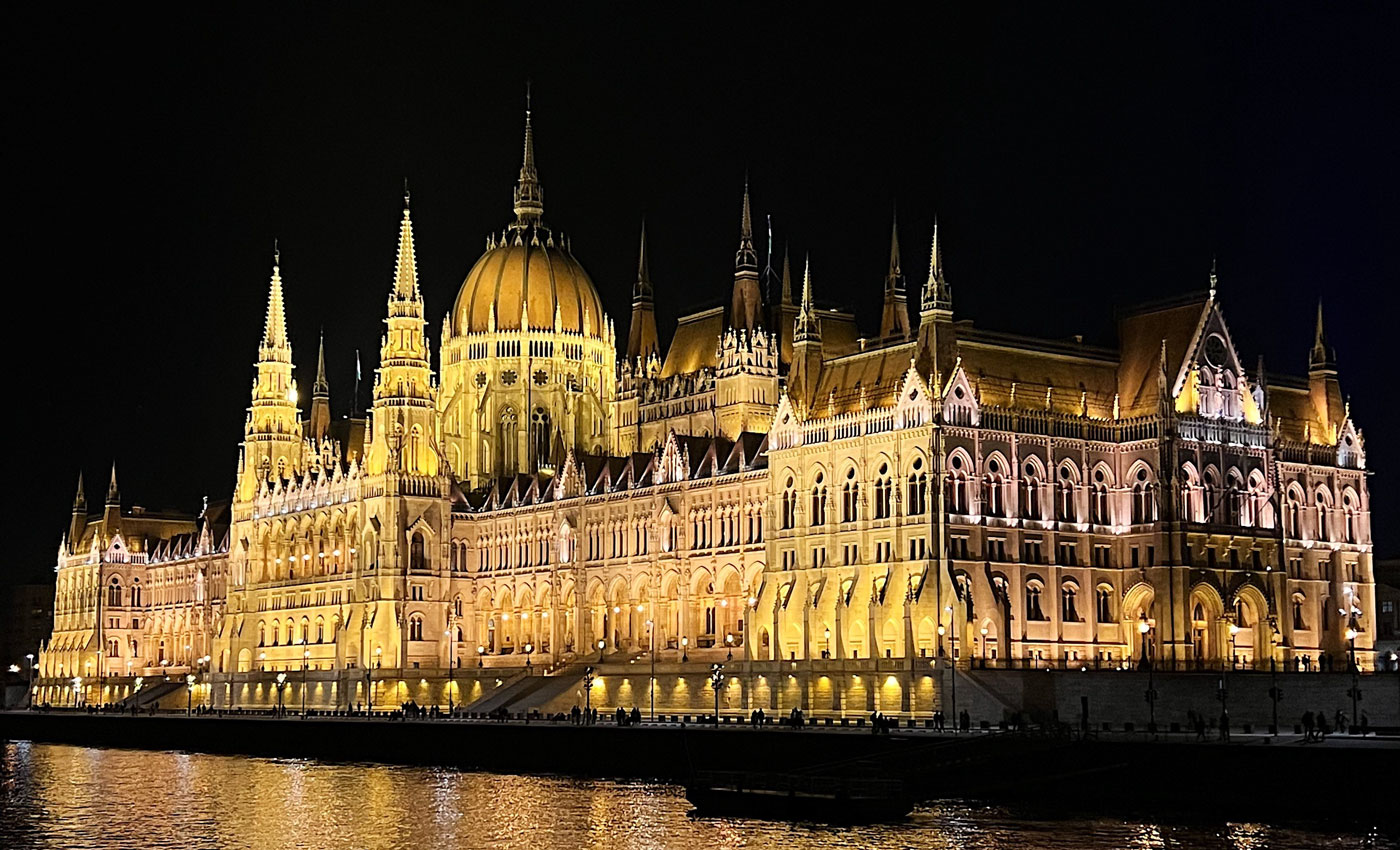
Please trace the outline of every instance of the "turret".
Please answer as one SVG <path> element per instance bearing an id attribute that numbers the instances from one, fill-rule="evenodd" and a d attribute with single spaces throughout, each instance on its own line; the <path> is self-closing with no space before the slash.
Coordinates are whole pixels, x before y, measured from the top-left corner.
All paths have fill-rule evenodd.
<path id="1" fill-rule="evenodd" d="M 810 274 L 810 257 L 805 262 L 801 303 L 794 327 L 793 342 L 793 358 L 788 381 L 788 394 L 804 413 L 810 406 L 822 366 L 823 354 L 820 320 L 815 311 Z"/>
<path id="2" fill-rule="evenodd" d="M 297 393 L 293 378 L 292 352 L 287 333 L 282 279 L 280 275 L 280 251 L 275 250 L 263 336 L 260 345 L 251 402 L 245 426 L 245 437 L 240 465 L 237 495 L 240 501 L 251 500 L 260 485 L 272 477 L 295 478 L 302 466 L 301 450 L 302 432 L 297 403 Z"/>
<path id="3" fill-rule="evenodd" d="M 116 464 L 113 460 L 107 493 L 104 502 L 103 520 L 106 534 L 111 535 L 120 525 L 121 496 L 117 481 Z"/>
<path id="4" fill-rule="evenodd" d="M 935 218 L 928 276 L 921 293 L 919 340 L 916 364 L 920 374 L 928 375 L 939 374 L 951 365 L 955 356 L 955 343 L 952 327 L 953 310 L 951 289 L 944 276 L 938 223 Z"/>
<path id="5" fill-rule="evenodd" d="M 1335 349 L 1329 344 L 1325 335 L 1322 304 L 1319 300 L 1316 316 L 1314 342 L 1309 355 L 1309 367 L 1308 372 L 1310 397 L 1313 404 L 1317 421 L 1328 428 L 1328 439 L 1339 429 L 1346 417 L 1339 381 Z"/>
<path id="6" fill-rule="evenodd" d="M 76 547 L 87 524 L 87 506 L 83 474 L 80 469 L 75 497 L 72 506 L 72 512 L 66 540 L 70 549 Z"/>

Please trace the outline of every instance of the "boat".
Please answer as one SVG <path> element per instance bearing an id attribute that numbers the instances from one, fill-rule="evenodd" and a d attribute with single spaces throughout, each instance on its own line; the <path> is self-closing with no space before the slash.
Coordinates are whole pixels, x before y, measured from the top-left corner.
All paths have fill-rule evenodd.
<path id="1" fill-rule="evenodd" d="M 699 816 L 728 815 L 777 820 L 799 820 L 840 823 L 861 823 L 902 819 L 912 811 L 915 802 L 904 782 L 896 779 L 813 775 L 809 774 L 701 771 L 694 774 L 686 785 L 686 794 Z"/>

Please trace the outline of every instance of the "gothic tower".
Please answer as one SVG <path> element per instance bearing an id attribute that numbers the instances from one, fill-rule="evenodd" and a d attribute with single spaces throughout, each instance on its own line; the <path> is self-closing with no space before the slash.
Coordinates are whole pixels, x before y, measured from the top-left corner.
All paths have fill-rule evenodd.
<path id="1" fill-rule="evenodd" d="M 301 468 L 302 429 L 298 414 L 297 393 L 292 376 L 292 352 L 287 333 L 282 280 L 280 274 L 280 252 L 275 251 L 264 329 L 245 427 L 236 494 L 239 501 L 250 501 L 261 484 L 272 478 L 292 478 Z"/>

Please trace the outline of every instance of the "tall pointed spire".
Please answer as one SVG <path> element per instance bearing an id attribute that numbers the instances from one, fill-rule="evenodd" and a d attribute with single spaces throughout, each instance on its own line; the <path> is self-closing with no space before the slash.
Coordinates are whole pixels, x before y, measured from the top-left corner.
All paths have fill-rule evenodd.
<path id="1" fill-rule="evenodd" d="M 1211 268 L 1209 276 L 1209 301 L 1215 301 L 1218 293 L 1218 265 L 1217 258 L 1213 255 Z"/>
<path id="2" fill-rule="evenodd" d="M 741 233 L 739 247 L 736 253 L 736 270 L 750 270 L 757 271 L 758 261 L 753 242 L 749 185 L 746 176 L 744 188 L 741 219 Z"/>
<path id="3" fill-rule="evenodd" d="M 106 505 L 120 505 L 120 493 L 117 482 L 117 474 L 115 461 L 113 461 L 108 490 L 106 496 Z"/>
<path id="4" fill-rule="evenodd" d="M 274 250 L 274 261 L 272 271 L 262 344 L 262 359 L 290 360 L 290 348 L 287 336 L 283 287 L 280 271 L 280 251 L 275 241 Z"/>
<path id="5" fill-rule="evenodd" d="M 642 223 L 638 263 L 637 281 L 634 286 L 631 319 L 628 331 L 627 357 L 630 362 L 645 361 L 660 351 L 654 311 L 653 288 L 650 276 L 644 219 Z"/>
<path id="6" fill-rule="evenodd" d="M 810 274 L 810 255 L 805 260 L 803 287 L 799 312 L 795 323 L 794 342 L 819 341 L 821 337 L 820 326 L 820 321 L 816 314 L 812 293 Z"/>
<path id="7" fill-rule="evenodd" d="M 527 82 L 527 101 L 525 115 L 524 148 L 523 159 L 516 188 L 514 194 L 514 210 L 517 216 L 517 225 L 535 224 L 541 220 L 543 212 L 543 190 L 540 184 L 535 162 L 530 89 Z"/>
<path id="8" fill-rule="evenodd" d="M 922 293 L 922 311 L 927 312 L 939 311 L 952 312 L 951 290 L 945 279 L 942 262 L 938 220 L 935 218 L 932 241 L 929 274 Z"/>
<path id="9" fill-rule="evenodd" d="M 880 335 L 881 339 L 908 339 L 910 335 L 910 326 L 906 296 L 906 288 L 905 279 L 902 273 L 898 235 L 897 212 L 892 219 L 892 229 L 889 266 L 885 283 L 884 300 L 882 312 Z"/>
<path id="10" fill-rule="evenodd" d="M 792 295 L 789 250 L 785 242 L 782 270 L 781 275 L 781 298 L 780 303 L 783 305 L 791 305 L 793 302 Z"/>
<path id="11" fill-rule="evenodd" d="M 403 216 L 401 222 L 396 261 L 394 294 L 396 298 L 404 300 L 415 300 L 420 298 L 418 281 L 416 271 L 416 261 L 410 207 L 410 195 L 405 181 Z"/>
<path id="12" fill-rule="evenodd" d="M 317 373 L 313 388 L 313 398 L 324 397 L 328 397 L 329 392 L 328 383 L 326 377 L 326 372 L 324 348 L 324 330 L 322 329 L 320 336 L 318 350 L 318 362 Z"/>
<path id="13" fill-rule="evenodd" d="M 85 511 L 86 509 L 86 498 L 83 474 L 80 469 L 77 483 L 77 487 L 74 501 L 72 506 L 75 513 Z"/>
<path id="14" fill-rule="evenodd" d="M 1309 372 L 1335 372 L 1337 367 L 1335 349 L 1328 344 L 1325 334 L 1322 302 L 1320 298 L 1317 307 L 1314 339 L 1314 343 L 1309 355 Z"/>
<path id="15" fill-rule="evenodd" d="M 329 437 L 330 415 L 329 388 L 326 373 L 324 347 L 324 330 L 322 329 L 318 351 L 318 363 L 307 430 L 310 437 L 319 442 Z"/>
<path id="16" fill-rule="evenodd" d="M 645 219 L 642 219 L 637 279 L 634 289 L 634 300 L 643 297 L 651 297 L 653 293 L 649 272 Z"/>

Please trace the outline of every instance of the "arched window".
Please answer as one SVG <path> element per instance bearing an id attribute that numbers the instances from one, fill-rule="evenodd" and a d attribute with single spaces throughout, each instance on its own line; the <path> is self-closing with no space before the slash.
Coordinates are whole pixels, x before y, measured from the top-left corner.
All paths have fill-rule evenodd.
<path id="1" fill-rule="evenodd" d="M 108 591 L 108 599 L 107 603 L 108 607 L 121 607 L 122 597 L 122 590 L 119 578 L 113 576 Z"/>
<path id="2" fill-rule="evenodd" d="M 1077 610 L 1077 599 L 1078 587 L 1072 582 L 1064 582 L 1061 588 L 1061 619 L 1065 622 L 1079 622 L 1081 618 Z"/>
<path id="3" fill-rule="evenodd" d="M 1286 537 L 1296 539 L 1300 537 L 1301 531 L 1301 495 L 1296 488 L 1290 488 L 1287 493 L 1284 509 L 1284 529 Z"/>
<path id="4" fill-rule="evenodd" d="M 1355 498 L 1351 490 L 1347 490 L 1343 495 L 1344 527 L 1344 536 L 1345 542 L 1354 544 L 1359 542 L 1358 519 L 1358 509 Z"/>
<path id="5" fill-rule="evenodd" d="M 258 641 L 257 645 L 261 647 L 266 645 L 266 627 L 263 622 L 259 622 L 258 627 Z M 274 641 L 275 639 L 275 631 L 274 633 Z"/>
<path id="6" fill-rule="evenodd" d="M 824 483 L 824 475 L 820 471 L 816 474 L 811 494 L 811 514 L 810 525 L 815 526 L 825 525 L 826 521 L 826 511 L 827 489 Z"/>
<path id="7" fill-rule="evenodd" d="M 785 530 L 795 528 L 796 515 L 797 495 L 794 488 L 795 482 L 794 477 L 788 476 L 781 499 L 781 527 Z"/>
<path id="8" fill-rule="evenodd" d="M 1098 525 L 1109 525 L 1111 521 L 1109 502 L 1109 480 L 1104 470 L 1100 468 L 1095 470 L 1093 475 L 1094 481 L 1091 492 L 1091 522 Z"/>
<path id="9" fill-rule="evenodd" d="M 1043 611 L 1042 602 L 1043 585 L 1037 580 L 1032 580 L 1027 583 L 1026 590 L 1026 620 L 1031 621 L 1044 621 L 1048 619 Z"/>
<path id="10" fill-rule="evenodd" d="M 1318 490 L 1316 495 L 1317 515 L 1318 541 L 1327 542 L 1331 541 L 1329 515 L 1331 508 L 1331 497 L 1325 490 Z"/>
<path id="11" fill-rule="evenodd" d="M 140 607 L 142 603 L 141 599 L 142 591 L 139 578 L 133 578 L 131 590 L 131 607 Z"/>
<path id="12" fill-rule="evenodd" d="M 1221 520 L 1218 514 L 1219 509 L 1220 483 L 1218 475 L 1213 466 L 1205 470 L 1202 493 L 1202 521 L 1208 523 L 1217 523 Z"/>
<path id="13" fill-rule="evenodd" d="M 408 454 L 408 461 L 405 465 L 410 472 L 420 472 L 418 460 L 420 455 L 420 448 L 422 433 L 421 427 L 416 424 L 411 427 L 409 435 Z"/>
<path id="14" fill-rule="evenodd" d="M 1101 584 L 1096 589 L 1095 603 L 1096 621 L 1101 624 L 1108 624 L 1114 622 L 1113 605 L 1113 589 L 1111 585 Z"/>
<path id="15" fill-rule="evenodd" d="M 1156 506 L 1151 482 L 1150 475 L 1145 467 L 1140 467 L 1135 476 L 1132 493 L 1132 524 L 1137 525 L 1149 523 L 1156 520 Z"/>
<path id="16" fill-rule="evenodd" d="M 1075 501 L 1075 493 L 1076 477 L 1071 466 L 1064 464 L 1059 469 L 1059 481 L 1057 487 L 1056 512 L 1056 520 L 1063 522 L 1078 522 Z"/>
<path id="17" fill-rule="evenodd" d="M 969 514 L 969 499 L 967 471 L 961 456 L 954 454 L 949 462 L 950 469 L 949 492 L 949 511 L 955 514 Z"/>
<path id="18" fill-rule="evenodd" d="M 300 643 L 305 644 L 309 643 L 310 637 L 310 622 L 308 618 L 303 617 L 300 626 Z"/>
<path id="19" fill-rule="evenodd" d="M 423 634 L 423 629 L 424 621 L 422 615 L 415 614 L 410 617 L 409 624 L 409 641 L 421 641 L 424 639 Z"/>
<path id="20" fill-rule="evenodd" d="M 1304 616 L 1304 607 L 1306 599 L 1303 593 L 1295 593 L 1292 598 L 1292 628 L 1296 631 L 1306 631 L 1307 627 Z"/>
<path id="21" fill-rule="evenodd" d="M 325 638 L 325 628 L 324 619 L 318 615 L 315 625 L 316 630 L 315 635 L 315 642 L 319 644 L 324 642 Z"/>
<path id="22" fill-rule="evenodd" d="M 533 465 L 535 469 L 551 464 L 550 442 L 551 438 L 551 421 L 550 414 L 543 407 L 536 407 L 531 415 L 531 423 L 530 441 Z"/>
<path id="23" fill-rule="evenodd" d="M 996 517 L 1005 517 L 1005 503 L 1001 464 L 994 458 L 987 463 L 988 474 L 984 477 L 983 490 L 984 513 L 989 516 Z"/>
<path id="24" fill-rule="evenodd" d="M 892 486 L 889 474 L 888 464 L 882 463 L 878 470 L 875 485 L 875 519 L 889 519 L 892 515 Z"/>
<path id="25" fill-rule="evenodd" d="M 916 457 L 911 465 L 911 470 L 908 481 L 908 515 L 917 516 L 924 514 L 927 509 L 927 473 L 923 468 L 923 461 L 921 457 Z"/>
<path id="26" fill-rule="evenodd" d="M 415 532 L 411 538 L 410 547 L 410 569 L 415 570 L 423 570 L 426 568 L 425 559 L 425 546 L 422 534 Z"/>
<path id="27" fill-rule="evenodd" d="M 842 523 L 856 522 L 858 516 L 859 484 L 856 480 L 855 468 L 850 468 L 847 473 L 842 489 Z"/>
<path id="28" fill-rule="evenodd" d="M 1037 520 L 1041 519 L 1040 490 L 1041 486 L 1039 470 L 1035 464 L 1029 462 L 1024 465 L 1023 492 L 1021 502 L 1021 518 Z"/>
<path id="29" fill-rule="evenodd" d="M 510 474 L 518 471 L 517 454 L 517 437 L 518 419 L 514 409 L 507 407 L 502 410 L 500 417 L 499 449 L 498 455 L 501 459 L 502 466 L 501 470 L 502 474 Z"/>

